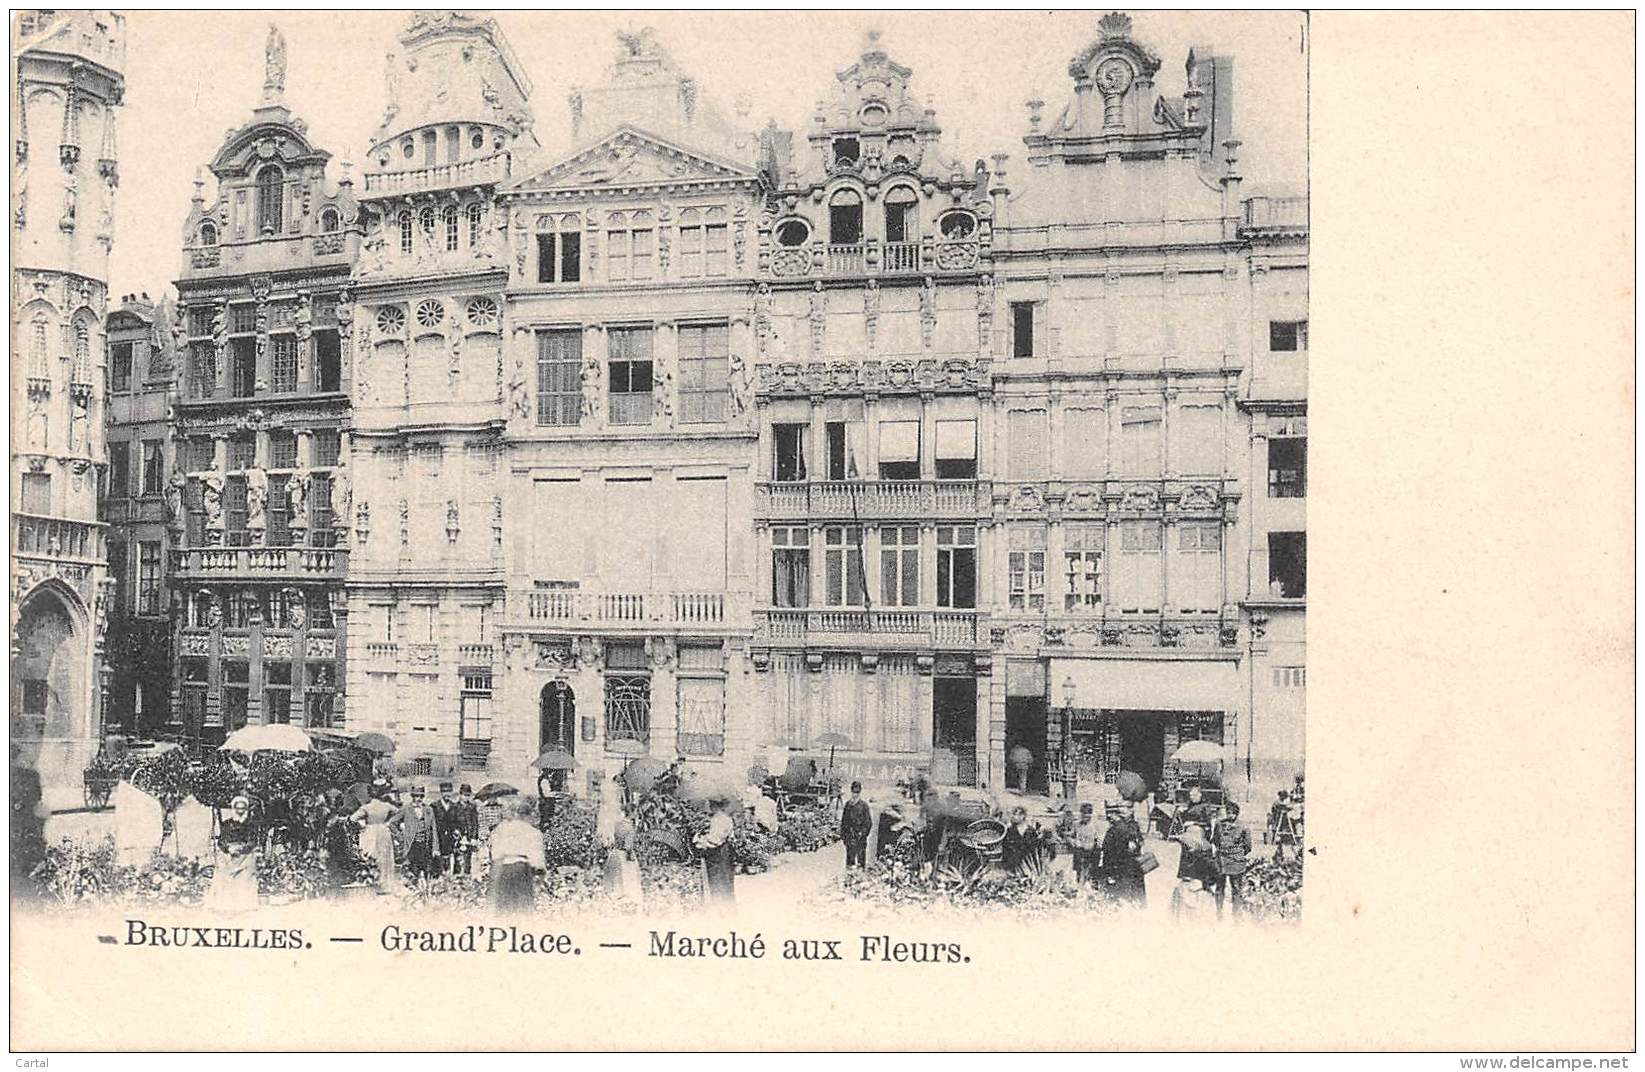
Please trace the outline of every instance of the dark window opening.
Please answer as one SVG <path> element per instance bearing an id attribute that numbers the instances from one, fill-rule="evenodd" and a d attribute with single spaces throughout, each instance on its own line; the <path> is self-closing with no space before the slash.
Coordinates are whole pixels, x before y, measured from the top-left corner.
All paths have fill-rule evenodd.
<path id="1" fill-rule="evenodd" d="M 856 164 L 860 158 L 860 145 L 858 139 L 846 137 L 833 139 L 833 152 L 834 160 L 837 166 L 848 166 Z"/>
<path id="2" fill-rule="evenodd" d="M 940 224 L 940 228 L 943 238 L 950 240 L 958 240 L 971 237 L 975 233 L 976 227 L 976 219 L 968 213 L 962 212 L 952 212 L 943 217 Z"/>
<path id="3" fill-rule="evenodd" d="M 1268 534 L 1269 556 L 1269 583 L 1271 596 L 1281 598 L 1304 598 L 1306 594 L 1306 535 L 1301 532 L 1274 532 Z"/>
<path id="4" fill-rule="evenodd" d="M 231 391 L 234 397 L 251 397 L 255 394 L 256 372 L 256 363 L 255 340 L 247 338 L 236 338 L 231 340 L 230 369 L 230 381 Z"/>
<path id="5" fill-rule="evenodd" d="M 321 331 L 314 334 L 315 346 L 315 390 L 323 392 L 332 392 L 341 390 L 341 352 L 338 334 L 333 331 Z"/>
<path id="6" fill-rule="evenodd" d="M 1013 343 L 1013 357 L 1030 358 L 1034 356 L 1034 302 L 1012 302 L 1010 306 Z"/>
<path id="7" fill-rule="evenodd" d="M 1303 498 L 1306 494 L 1306 438 L 1273 438 L 1268 441 L 1268 482 L 1269 496 L 1277 498 Z"/>
<path id="8" fill-rule="evenodd" d="M 977 555 L 975 528 L 962 526 L 955 527 L 941 526 L 937 528 L 937 606 L 947 608 L 968 609 L 976 607 L 976 591 Z"/>
<path id="9" fill-rule="evenodd" d="M 860 245 L 863 240 L 863 211 L 860 197 L 852 191 L 840 191 L 830 204 L 830 242 L 835 245 Z"/>
<path id="10" fill-rule="evenodd" d="M 123 392 L 130 389 L 133 364 L 133 343 L 114 343 L 111 348 L 110 377 L 110 390 Z"/>
<path id="11" fill-rule="evenodd" d="M 805 439 L 809 426 L 802 424 L 780 424 L 772 426 L 775 446 L 775 480 L 782 482 L 796 482 L 806 480 Z"/>
<path id="12" fill-rule="evenodd" d="M 791 219 L 783 222 L 776 227 L 776 239 L 779 245 L 792 248 L 804 245 L 810 236 L 810 227 L 803 220 Z"/>
<path id="13" fill-rule="evenodd" d="M 827 444 L 827 479 L 833 481 L 854 480 L 860 478 L 856 441 L 861 425 L 856 422 L 827 422 L 825 429 Z"/>
<path id="14" fill-rule="evenodd" d="M 917 195 L 906 187 L 898 187 L 886 195 L 884 204 L 885 220 L 885 241 L 890 244 L 917 241 Z"/>
<path id="15" fill-rule="evenodd" d="M 1270 351 L 1281 352 L 1307 351 L 1307 321 L 1270 321 Z"/>
<path id="16" fill-rule="evenodd" d="M 267 166 L 259 173 L 257 181 L 258 193 L 258 230 L 265 234 L 277 233 L 282 228 L 283 204 L 283 174 L 277 166 Z"/>
<path id="17" fill-rule="evenodd" d="M 580 233 L 562 233 L 560 237 L 560 271 L 559 282 L 576 282 L 580 280 Z"/>
<path id="18" fill-rule="evenodd" d="M 537 246 L 537 282 L 546 283 L 555 281 L 556 253 L 556 234 L 538 234 L 536 238 Z"/>

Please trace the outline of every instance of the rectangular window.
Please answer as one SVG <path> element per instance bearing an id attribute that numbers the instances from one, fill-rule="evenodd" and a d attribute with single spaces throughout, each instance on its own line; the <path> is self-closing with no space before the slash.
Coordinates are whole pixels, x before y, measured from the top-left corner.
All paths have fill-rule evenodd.
<path id="1" fill-rule="evenodd" d="M 1294 352 L 1307 350 L 1307 321 L 1271 321 L 1269 347 L 1272 352 Z"/>
<path id="2" fill-rule="evenodd" d="M 256 384 L 256 341 L 248 338 L 235 338 L 230 340 L 230 387 L 233 397 L 254 397 Z"/>
<path id="3" fill-rule="evenodd" d="M 710 223 L 704 227 L 705 242 L 704 275 L 711 277 L 717 277 L 727 275 L 728 259 L 729 231 L 727 225 Z"/>
<path id="4" fill-rule="evenodd" d="M 1018 358 L 1030 358 L 1035 356 L 1035 332 L 1034 328 L 1035 310 L 1035 302 L 1011 302 L 1010 306 L 1012 337 L 1012 356 Z"/>
<path id="5" fill-rule="evenodd" d="M 216 347 L 210 342 L 197 342 L 190 346 L 190 377 L 192 396 L 197 399 L 210 398 L 215 392 L 217 377 Z"/>
<path id="6" fill-rule="evenodd" d="M 1223 444 L 1222 411 L 1220 405 L 1183 405 L 1172 413 L 1171 427 L 1172 449 L 1172 468 L 1177 473 L 1200 476 L 1220 475 L 1225 467 Z"/>
<path id="7" fill-rule="evenodd" d="M 1271 683 L 1273 688 L 1306 688 L 1306 671 L 1304 666 L 1277 666 L 1271 668 Z"/>
<path id="8" fill-rule="evenodd" d="M 247 470 L 255 467 L 256 447 L 255 433 L 236 435 L 228 441 L 227 466 L 229 470 Z"/>
<path id="9" fill-rule="evenodd" d="M 977 478 L 977 446 L 976 423 L 974 419 L 956 420 L 938 420 L 935 427 L 935 475 L 937 479 L 968 480 Z"/>
<path id="10" fill-rule="evenodd" d="M 861 450 L 862 421 L 832 421 L 825 424 L 828 454 L 827 463 L 827 479 L 833 481 L 855 480 L 861 477 L 859 462 Z"/>
<path id="11" fill-rule="evenodd" d="M 460 737 L 465 741 L 489 741 L 493 738 L 492 709 L 493 690 L 492 676 L 489 671 L 472 670 L 462 673 L 462 686 L 459 698 Z"/>
<path id="12" fill-rule="evenodd" d="M 915 526 L 893 526 L 880 529 L 881 557 L 881 601 L 884 606 L 919 606 L 919 528 Z"/>
<path id="13" fill-rule="evenodd" d="M 200 477 L 195 476 L 188 479 L 184 489 L 185 527 L 185 540 L 188 546 L 200 546 L 204 540 L 204 525 L 205 521 L 203 484 Z"/>
<path id="14" fill-rule="evenodd" d="M 107 444 L 109 463 L 107 494 L 111 498 L 125 498 L 131 495 L 131 443 L 122 441 L 112 441 Z"/>
<path id="15" fill-rule="evenodd" d="M 269 468 L 276 470 L 295 470 L 297 462 L 297 448 L 295 434 L 291 432 L 274 431 L 269 433 L 269 451 L 270 455 Z"/>
<path id="16" fill-rule="evenodd" d="M 276 393 L 287 393 L 297 390 L 297 340 L 292 336 L 275 336 L 270 340 L 271 350 L 270 379 L 271 390 Z"/>
<path id="17" fill-rule="evenodd" d="M 1065 590 L 1065 610 L 1072 612 L 1100 611 L 1102 603 L 1102 563 L 1105 541 L 1105 524 L 1080 523 L 1070 522 L 1064 524 Z"/>
<path id="18" fill-rule="evenodd" d="M 1013 526 L 1009 535 L 1008 567 L 1009 581 L 1008 589 L 1009 607 L 1014 610 L 1041 611 L 1045 605 L 1046 530 L 1039 526 Z"/>
<path id="19" fill-rule="evenodd" d="M 1171 566 L 1171 602 L 1178 610 L 1189 612 L 1217 613 L 1222 603 L 1222 541 L 1221 522 L 1182 522 L 1177 525 L 1177 555 Z"/>
<path id="20" fill-rule="evenodd" d="M 332 610 L 331 595 L 326 589 L 310 589 L 305 596 L 308 613 L 308 622 L 310 630 L 329 630 L 335 628 L 335 618 Z"/>
<path id="21" fill-rule="evenodd" d="M 335 392 L 341 390 L 341 347 L 338 333 L 334 331 L 316 331 L 313 336 L 315 366 L 314 371 L 314 387 L 317 392 Z"/>
<path id="22" fill-rule="evenodd" d="M 642 425 L 650 423 L 653 413 L 653 333 L 651 328 L 615 328 L 608 332 L 609 354 L 608 358 L 610 409 L 609 421 L 615 425 Z"/>
<path id="23" fill-rule="evenodd" d="M 229 306 L 229 331 L 233 334 L 253 334 L 256 330 L 256 308 L 254 304 L 244 303 Z"/>
<path id="24" fill-rule="evenodd" d="M 701 224 L 682 224 L 679 229 L 679 253 L 678 260 L 680 276 L 686 278 L 700 277 L 703 273 L 704 234 Z"/>
<path id="25" fill-rule="evenodd" d="M 937 606 L 947 608 L 975 608 L 977 597 L 977 546 L 975 526 L 938 526 L 936 530 L 937 546 Z"/>
<path id="26" fill-rule="evenodd" d="M 1062 416 L 1062 449 L 1060 453 L 1060 472 L 1062 476 L 1074 478 L 1099 478 L 1106 475 L 1106 453 L 1108 433 L 1106 410 L 1097 408 L 1064 409 Z"/>
<path id="27" fill-rule="evenodd" d="M 774 480 L 781 482 L 799 482 L 807 479 L 805 442 L 810 426 L 803 424 L 774 424 L 772 428 L 775 452 L 774 465 Z"/>
<path id="28" fill-rule="evenodd" d="M 1023 481 L 1041 481 L 1047 479 L 1049 472 L 1047 413 L 1043 410 L 1013 410 L 1008 412 L 1008 469 L 1011 479 Z"/>
<path id="29" fill-rule="evenodd" d="M 243 727 L 247 720 L 249 685 L 249 664 L 239 660 L 225 660 L 222 665 L 223 684 L 222 693 L 222 714 L 225 727 L 231 731 Z"/>
<path id="30" fill-rule="evenodd" d="M 130 390 L 132 375 L 134 345 L 129 342 L 111 343 L 110 352 L 110 379 L 109 390 L 117 392 L 122 392 Z"/>
<path id="31" fill-rule="evenodd" d="M 289 723 L 291 718 L 292 665 L 289 661 L 268 661 L 262 664 L 266 675 L 263 695 L 264 719 L 266 723 Z"/>
<path id="32" fill-rule="evenodd" d="M 810 602 L 810 566 L 809 529 L 802 527 L 775 527 L 771 529 L 773 573 L 772 604 L 777 607 L 807 607 Z"/>
<path id="33" fill-rule="evenodd" d="M 537 422 L 544 426 L 575 426 L 580 422 L 582 384 L 581 373 L 583 332 L 579 329 L 537 332 L 538 376 Z"/>
<path id="34" fill-rule="evenodd" d="M 916 421 L 880 421 L 879 426 L 879 477 L 883 480 L 918 480 L 920 476 L 920 424 Z"/>
<path id="35" fill-rule="evenodd" d="M 563 283 L 580 281 L 580 232 L 561 232 L 559 236 L 559 282 Z"/>
<path id="36" fill-rule="evenodd" d="M 113 606 L 122 610 L 130 610 L 128 599 L 131 589 L 128 572 L 128 549 L 125 543 L 117 539 L 109 540 L 107 548 L 108 564 L 108 575 L 114 586 Z"/>
<path id="37" fill-rule="evenodd" d="M 147 496 L 159 496 L 164 493 L 165 487 L 163 447 L 163 441 L 150 439 L 141 443 L 142 459 L 142 495 Z"/>
<path id="38" fill-rule="evenodd" d="M 433 604 L 412 604 L 408 609 L 409 624 L 408 629 L 408 642 L 431 644 L 436 640 L 437 607 Z"/>
<path id="39" fill-rule="evenodd" d="M 195 305 L 188 309 L 187 318 L 188 334 L 192 337 L 203 337 L 212 335 L 212 321 L 214 313 L 213 309 L 207 306 Z"/>
<path id="40" fill-rule="evenodd" d="M 690 756 L 719 756 L 724 754 L 725 732 L 725 683 L 723 677 L 680 677 L 677 684 L 678 722 L 676 745 L 679 754 Z"/>
<path id="41" fill-rule="evenodd" d="M 865 605 L 864 570 L 862 559 L 862 531 L 855 527 L 836 526 L 824 528 L 825 578 L 825 601 L 827 605 L 859 607 Z"/>
<path id="42" fill-rule="evenodd" d="M 1306 437 L 1289 438 L 1269 438 L 1268 443 L 1268 496 L 1278 498 L 1303 498 L 1306 494 Z"/>
<path id="43" fill-rule="evenodd" d="M 333 429 L 318 429 L 311 433 L 311 443 L 312 465 L 322 467 L 337 466 L 340 455 L 341 443 L 339 430 Z"/>
<path id="44" fill-rule="evenodd" d="M 160 614 L 160 556 L 161 546 L 159 541 L 140 541 L 138 545 L 139 550 L 138 571 L 137 613 L 144 615 Z"/>
<path id="45" fill-rule="evenodd" d="M 335 714 L 335 693 L 336 673 L 334 663 L 305 663 L 305 675 L 307 679 L 305 694 L 306 725 L 312 728 L 342 728 Z"/>
<path id="46" fill-rule="evenodd" d="M 607 231 L 607 267 L 609 279 L 613 281 L 635 280 L 640 281 L 652 278 L 655 249 L 655 232 L 649 226 Z"/>
<path id="47" fill-rule="evenodd" d="M 310 475 L 307 504 L 309 515 L 307 520 L 309 527 L 309 546 L 318 548 L 333 547 L 336 543 L 335 519 L 331 507 L 332 476 L 328 473 L 315 472 Z"/>
<path id="48" fill-rule="evenodd" d="M 1277 598 L 1304 598 L 1306 594 L 1306 553 L 1305 532 L 1270 532 L 1268 536 L 1269 582 L 1270 595 Z"/>
<path id="49" fill-rule="evenodd" d="M 540 233 L 536 235 L 537 253 L 537 282 L 542 283 L 556 282 L 557 256 L 557 236 L 552 233 Z"/>
<path id="50" fill-rule="evenodd" d="M 267 497 L 267 541 L 270 546 L 283 547 L 291 545 L 291 533 L 290 500 L 286 487 L 287 477 L 278 473 L 269 483 Z"/>
<path id="51" fill-rule="evenodd" d="M 649 744 L 650 730 L 650 677 L 642 674 L 613 674 L 608 672 L 605 678 L 605 714 L 607 742 L 630 740 Z"/>
<path id="52" fill-rule="evenodd" d="M 678 332 L 680 378 L 679 383 L 679 415 L 681 423 L 719 423 L 727 420 L 730 397 L 729 368 L 729 333 L 726 324 L 681 327 Z"/>
<path id="53" fill-rule="evenodd" d="M 47 515 L 51 514 L 52 500 L 51 473 L 24 473 L 21 478 L 21 500 L 22 512 L 39 515 Z"/>
<path id="54" fill-rule="evenodd" d="M 186 440 L 184 444 L 185 455 L 184 462 L 186 471 L 191 472 L 209 471 L 215 467 L 215 442 L 211 437 L 200 436 Z"/>
<path id="55" fill-rule="evenodd" d="M 225 481 L 222 500 L 225 534 L 225 542 L 230 546 L 244 546 L 248 543 L 247 522 L 247 489 L 246 478 L 242 475 L 231 475 Z"/>
<path id="56" fill-rule="evenodd" d="M 1124 476 L 1160 476 L 1162 469 L 1161 444 L 1161 409 L 1157 406 L 1123 407 L 1121 415 L 1121 460 Z"/>
<path id="57" fill-rule="evenodd" d="M 1120 527 L 1121 546 L 1112 601 L 1120 611 L 1158 613 L 1162 600 L 1162 543 L 1161 524 L 1156 521 L 1124 521 Z"/>

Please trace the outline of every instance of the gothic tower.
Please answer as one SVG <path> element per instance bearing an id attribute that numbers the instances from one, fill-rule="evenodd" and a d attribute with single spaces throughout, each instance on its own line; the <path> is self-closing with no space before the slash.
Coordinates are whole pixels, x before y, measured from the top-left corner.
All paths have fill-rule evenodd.
<path id="1" fill-rule="evenodd" d="M 98 521 L 99 485 L 107 466 L 102 430 L 105 399 L 103 323 L 107 311 L 106 282 L 118 172 L 115 144 L 115 110 L 123 98 L 124 17 L 105 11 L 27 11 L 17 14 L 12 39 L 15 148 L 13 178 L 13 374 L 26 388 L 12 393 L 12 521 L 11 678 L 12 739 L 34 754 L 47 785 L 77 770 L 95 749 L 101 726 L 100 672 L 107 592 L 106 527 Z"/>

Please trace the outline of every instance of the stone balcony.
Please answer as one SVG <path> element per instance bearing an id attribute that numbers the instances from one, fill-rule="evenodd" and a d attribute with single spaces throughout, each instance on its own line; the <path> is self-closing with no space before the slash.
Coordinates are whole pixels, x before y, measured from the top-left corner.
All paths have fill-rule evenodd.
<path id="1" fill-rule="evenodd" d="M 365 177 L 365 197 L 401 196 L 504 181 L 512 176 L 512 154 L 505 151 L 487 157 L 408 170 L 383 172 L 366 172 Z"/>
<path id="2" fill-rule="evenodd" d="M 978 520 L 991 514 L 993 492 L 991 482 L 972 480 L 761 482 L 755 484 L 755 517 L 773 521 Z"/>
<path id="3" fill-rule="evenodd" d="M 751 601 L 750 593 L 719 591 L 627 591 L 579 588 L 534 589 L 524 594 L 526 626 L 553 626 L 649 629 L 659 627 L 746 629 Z"/>
<path id="4" fill-rule="evenodd" d="M 93 565 L 106 562 L 106 524 L 40 515 L 14 513 L 12 517 L 13 545 L 18 558 L 47 559 Z"/>
<path id="5" fill-rule="evenodd" d="M 1242 235 L 1306 236 L 1309 229 L 1309 199 L 1305 197 L 1253 197 L 1243 203 L 1244 210 L 1239 229 Z"/>
<path id="6" fill-rule="evenodd" d="M 988 632 L 985 616 L 975 609 L 929 609 L 907 608 L 868 609 L 844 608 L 764 608 L 754 611 L 754 644 L 779 648 L 899 649 L 920 648 L 951 650 L 969 650 L 988 646 Z"/>
<path id="7" fill-rule="evenodd" d="M 348 552 L 342 548 L 210 546 L 173 549 L 170 553 L 171 574 L 180 579 L 207 581 L 215 579 L 279 579 L 325 581 L 340 581 L 346 573 Z"/>
<path id="8" fill-rule="evenodd" d="M 815 241 L 792 247 L 782 246 L 771 248 L 768 266 L 769 275 L 775 278 L 844 278 L 918 275 L 935 272 L 969 272 L 977 270 L 982 257 L 982 244 L 975 239 L 955 240 L 938 240 L 928 237 L 919 242 L 881 242 L 871 239 L 859 244 L 837 244 Z"/>

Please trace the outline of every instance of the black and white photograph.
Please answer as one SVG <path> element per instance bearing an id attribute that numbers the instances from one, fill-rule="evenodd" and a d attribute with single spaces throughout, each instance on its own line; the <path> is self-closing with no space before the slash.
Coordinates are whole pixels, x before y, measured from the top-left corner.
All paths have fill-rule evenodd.
<path id="1" fill-rule="evenodd" d="M 851 959 L 968 965 L 967 925 L 1104 937 L 1157 932 L 1185 963 L 1224 934 L 1298 935 L 1309 919 L 1309 743 L 1310 16 L 1305 12 L 33 11 L 12 12 L 10 898 L 13 910 L 116 947 L 189 945 L 191 926 L 341 956 L 470 951 L 596 920 L 608 941 L 577 940 L 590 971 L 706 954 L 741 921 L 784 913 L 845 940 Z M 895 927 L 941 917 L 953 941 L 902 940 Z"/>

